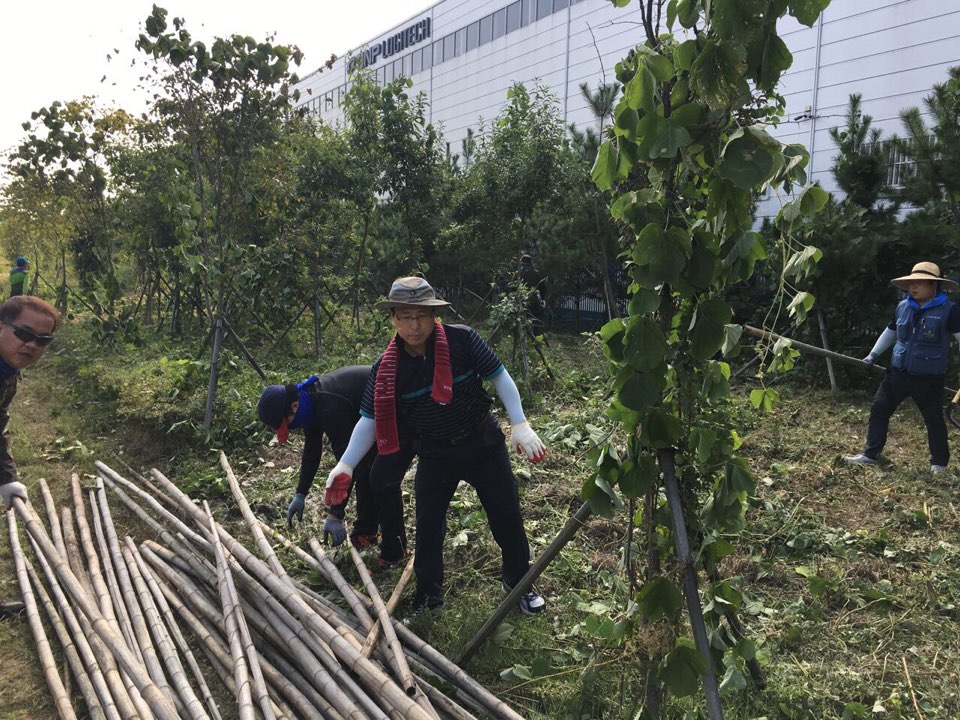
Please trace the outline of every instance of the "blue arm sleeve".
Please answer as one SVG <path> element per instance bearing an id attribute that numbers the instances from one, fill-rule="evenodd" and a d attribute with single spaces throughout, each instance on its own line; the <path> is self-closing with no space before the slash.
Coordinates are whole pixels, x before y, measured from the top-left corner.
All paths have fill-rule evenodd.
<path id="1" fill-rule="evenodd" d="M 491 381 L 497 394 L 504 406 L 510 420 L 511 424 L 518 424 L 526 420 L 521 401 L 520 395 L 518 389 L 509 372 L 505 369 L 494 377 Z"/>
<path id="2" fill-rule="evenodd" d="M 374 444 L 375 440 L 375 421 L 362 415 L 353 431 L 347 447 L 340 459 L 344 463 L 355 468 Z"/>

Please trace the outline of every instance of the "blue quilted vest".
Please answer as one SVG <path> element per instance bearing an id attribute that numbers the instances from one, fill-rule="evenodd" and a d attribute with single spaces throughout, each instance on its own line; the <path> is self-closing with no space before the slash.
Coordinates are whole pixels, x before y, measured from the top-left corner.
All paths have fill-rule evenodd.
<path id="1" fill-rule="evenodd" d="M 942 375 L 946 373 L 951 335 L 947 330 L 947 320 L 954 304 L 947 300 L 921 311 L 908 299 L 900 302 L 896 311 L 896 331 L 897 339 L 893 350 L 892 363 L 893 367 L 912 375 Z"/>

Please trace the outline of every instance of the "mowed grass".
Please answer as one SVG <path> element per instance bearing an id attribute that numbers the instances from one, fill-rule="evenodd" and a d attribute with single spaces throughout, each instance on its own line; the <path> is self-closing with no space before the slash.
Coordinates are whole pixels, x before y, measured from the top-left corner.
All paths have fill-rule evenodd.
<path id="1" fill-rule="evenodd" d="M 755 642 L 768 684 L 724 693 L 727 718 L 960 718 L 960 624 L 960 481 L 955 474 L 931 477 L 922 422 L 908 402 L 894 419 L 884 465 L 876 468 L 846 467 L 839 456 L 861 450 L 871 394 L 867 389 L 835 392 L 804 384 L 802 373 L 778 387 L 783 401 L 774 414 L 758 417 L 743 399 L 749 387 L 737 387 L 733 409 L 758 488 L 736 554 L 725 561 L 721 573 L 737 582 L 747 597 L 739 614 Z M 605 637 L 599 624 L 625 620 L 630 589 L 623 563 L 628 513 L 623 509 L 613 519 L 592 518 L 537 583 L 550 604 L 547 616 L 529 619 L 512 614 L 466 669 L 527 717 L 578 720 L 634 718 L 641 708 L 649 657 L 671 636 L 669 627 L 628 622 L 624 637 Z M 38 504 L 37 477 L 47 477 L 59 501 L 69 499 L 69 472 L 91 473 L 95 456 L 110 463 L 121 444 L 128 463 L 140 470 L 153 463 L 196 496 L 211 500 L 219 517 L 247 541 L 210 447 L 178 448 L 174 459 L 163 432 L 122 422 L 110 406 L 85 404 L 68 386 L 70 365 L 53 356 L 29 372 L 14 403 L 13 447 L 22 475 Z M 590 473 L 584 456 L 589 446 L 589 426 L 605 428 L 604 361 L 591 338 L 551 336 L 549 355 L 559 381 L 550 384 L 535 361 L 535 397 L 526 402 L 531 422 L 552 449 L 545 463 L 534 467 L 518 459 L 515 463 L 533 556 L 540 554 L 579 506 L 579 489 Z M 461 485 L 450 511 L 446 549 L 447 603 L 441 615 L 415 620 L 414 629 L 450 657 L 455 657 L 500 602 L 499 554 L 473 490 Z M 296 433 L 285 448 L 258 440 L 229 455 L 254 511 L 279 527 L 296 481 L 301 439 Z M 55 718 L 25 622 L 0 621 L 0 718 Z M 0 584 L 3 600 L 18 597 L 5 531 L 0 546 Z M 309 496 L 304 525 L 291 533 L 295 540 L 319 534 L 322 520 L 317 490 Z M 664 716 L 679 719 L 703 706 L 696 697 L 668 700 Z M 388 593 L 400 570 L 376 576 Z M 282 555 L 291 569 L 315 581 L 289 554 Z M 353 577 L 349 557 L 335 556 L 345 573 Z M 412 498 L 407 497 L 408 530 L 412 541 Z M 408 613 L 409 591 L 397 614 Z M 643 559 L 635 566 L 642 585 Z M 320 477 L 334 461 L 327 455 Z M 502 356 L 512 369 L 509 347 Z M 958 430 L 950 430 L 954 451 Z"/>

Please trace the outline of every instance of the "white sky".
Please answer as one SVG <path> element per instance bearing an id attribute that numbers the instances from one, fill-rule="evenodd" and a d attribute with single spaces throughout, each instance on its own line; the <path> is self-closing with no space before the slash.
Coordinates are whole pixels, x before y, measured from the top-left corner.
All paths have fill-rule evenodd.
<path id="1" fill-rule="evenodd" d="M 94 0 L 87 2 L 56 0 L 0 0 L 0 26 L 4 30 L 0 50 L 0 67 L 4 68 L 0 104 L 0 163 L 25 136 L 21 123 L 29 120 L 30 113 L 57 100 L 74 100 L 86 95 L 96 95 L 102 107 L 117 106 L 139 114 L 144 109 L 145 95 L 136 90 L 144 56 L 134 47 L 143 22 L 150 13 L 155 0 Z M 183 17 L 194 40 L 203 40 L 209 47 L 211 39 L 240 33 L 261 40 L 273 32 L 276 43 L 297 45 L 304 53 L 303 64 L 294 70 L 302 77 L 316 69 L 334 53 L 339 56 L 434 4 L 434 0 L 238 0 L 156 0 L 156 4 L 167 9 L 168 28 L 174 16 Z M 134 59 L 138 68 L 130 68 Z"/>

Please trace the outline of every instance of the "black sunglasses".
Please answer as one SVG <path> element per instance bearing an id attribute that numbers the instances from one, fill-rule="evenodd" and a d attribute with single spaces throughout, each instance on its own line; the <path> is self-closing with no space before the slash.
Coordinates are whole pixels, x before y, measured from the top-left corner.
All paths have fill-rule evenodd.
<path id="1" fill-rule="evenodd" d="M 4 324 L 11 328 L 15 336 L 24 343 L 28 343 L 32 342 L 41 347 L 47 347 L 53 340 L 53 335 L 40 335 L 31 330 L 5 321 Z"/>

